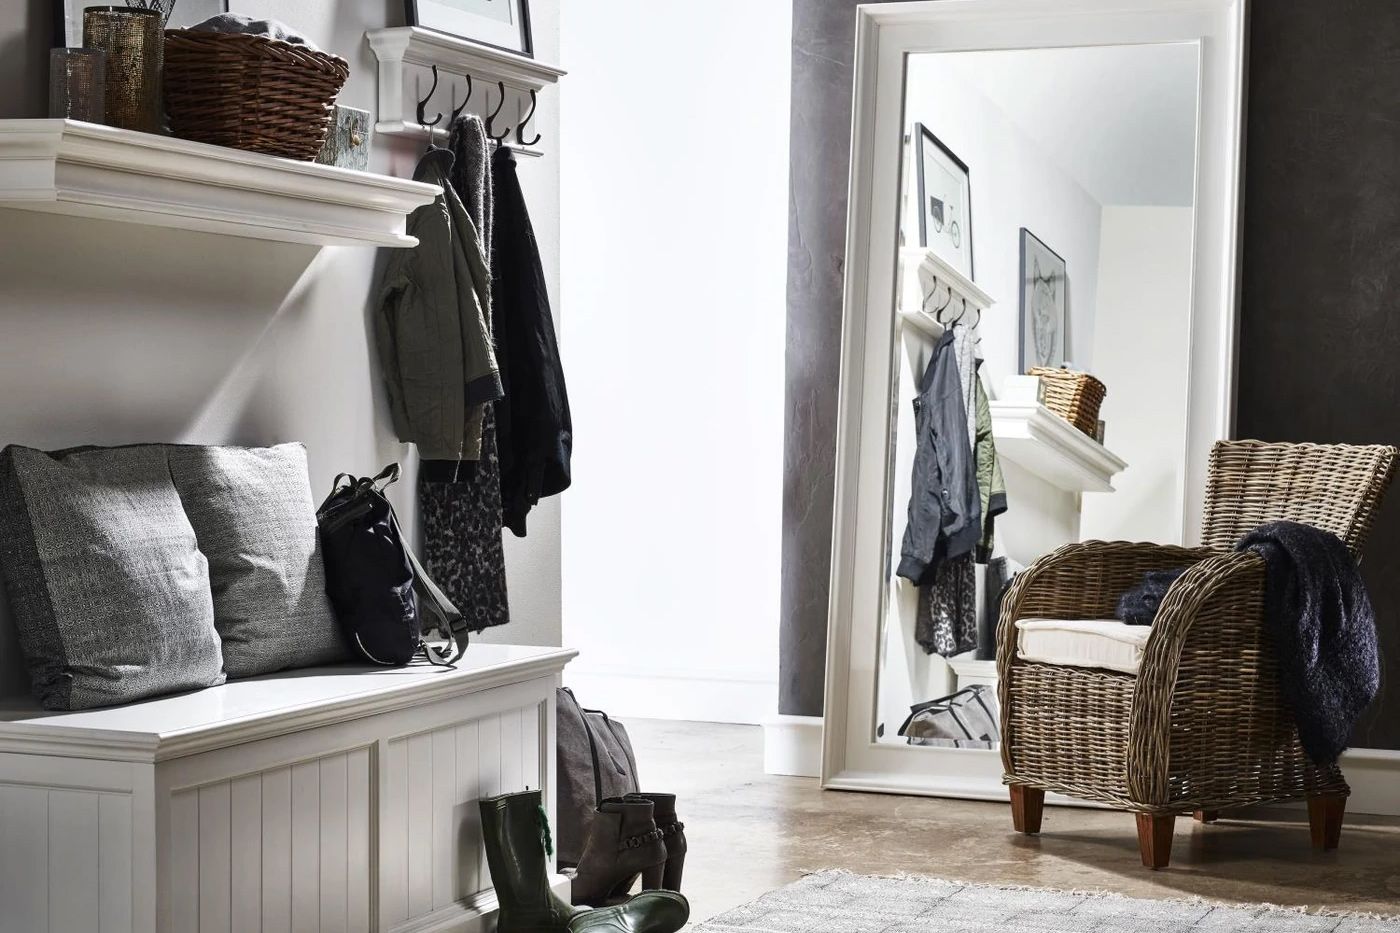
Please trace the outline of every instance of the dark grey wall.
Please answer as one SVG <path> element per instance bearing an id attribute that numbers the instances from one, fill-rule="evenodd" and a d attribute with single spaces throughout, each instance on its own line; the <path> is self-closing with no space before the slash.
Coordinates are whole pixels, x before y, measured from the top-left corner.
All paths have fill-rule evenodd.
<path id="1" fill-rule="evenodd" d="M 1253 5 L 1250 49 L 1238 434 L 1266 439 L 1400 443 L 1400 54 L 1400 10 L 1392 0 L 1256 0 Z M 794 0 L 785 484 L 780 711 L 816 716 L 822 709 L 846 191 L 855 0 Z M 1364 567 L 1375 601 L 1387 665 L 1382 696 L 1355 737 L 1359 746 L 1400 748 L 1400 493 L 1398 489 L 1378 520 Z"/>
<path id="2" fill-rule="evenodd" d="M 47 75 L 53 4 L 59 0 L 0 0 L 0 87 L 7 92 L 0 96 L 0 118 L 32 118 L 45 116 L 47 111 Z"/>
<path id="3" fill-rule="evenodd" d="M 1252 10 L 1237 431 L 1240 435 L 1275 440 L 1400 444 L 1400 54 L 1400 8 L 1391 0 L 1256 0 Z M 1400 748 L 1400 490 L 1393 490 L 1377 521 L 1363 567 L 1376 607 L 1385 661 L 1382 696 L 1355 736 L 1357 746 Z"/>
<path id="4" fill-rule="evenodd" d="M 786 376 L 779 711 L 795 715 L 822 715 L 828 585 L 830 559 L 847 181 L 849 154 L 855 14 L 857 0 L 793 0 L 789 246 L 786 330 Z"/>

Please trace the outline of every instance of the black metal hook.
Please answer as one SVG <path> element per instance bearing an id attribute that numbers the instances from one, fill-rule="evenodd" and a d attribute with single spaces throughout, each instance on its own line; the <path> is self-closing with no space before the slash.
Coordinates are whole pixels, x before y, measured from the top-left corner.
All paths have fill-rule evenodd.
<path id="1" fill-rule="evenodd" d="M 430 141 L 432 137 L 431 129 L 443 120 L 443 114 L 439 112 L 434 120 L 428 122 L 425 111 L 427 104 L 438 87 L 439 79 L 438 66 L 431 66 L 432 84 L 427 95 L 417 103 L 416 112 L 417 121 L 428 133 Z"/>
<path id="2" fill-rule="evenodd" d="M 927 314 L 931 313 L 936 317 L 938 312 L 930 312 L 928 306 L 935 297 L 940 283 L 937 276 L 930 274 L 932 286 L 924 297 L 922 303 L 921 310 Z"/>
<path id="3" fill-rule="evenodd" d="M 505 100 L 505 87 L 503 81 L 498 81 L 498 87 L 500 95 L 500 99 L 496 107 L 486 119 L 486 134 L 499 144 L 509 136 L 510 131 L 509 127 L 501 136 L 496 136 L 493 131 L 493 124 L 494 120 L 500 113 L 504 106 Z"/>
<path id="4" fill-rule="evenodd" d="M 452 109 L 449 122 L 454 122 L 461 114 L 465 109 L 470 101 L 472 95 L 473 83 L 470 73 L 464 75 L 467 85 L 465 97 L 460 105 Z"/>
<path id="5" fill-rule="evenodd" d="M 521 120 L 516 129 L 516 134 L 517 142 L 523 146 L 533 146 L 540 142 L 542 135 L 537 131 L 533 140 L 526 141 L 523 136 L 523 128 L 531 120 L 535 113 L 537 106 L 537 92 L 534 88 L 530 90 L 531 107 L 529 113 Z"/>
<path id="6" fill-rule="evenodd" d="M 944 285 L 948 292 L 947 300 L 933 313 L 935 320 L 941 325 L 948 326 L 948 322 L 944 321 L 941 316 L 944 311 L 951 305 L 954 297 L 954 293 L 950 286 Z"/>

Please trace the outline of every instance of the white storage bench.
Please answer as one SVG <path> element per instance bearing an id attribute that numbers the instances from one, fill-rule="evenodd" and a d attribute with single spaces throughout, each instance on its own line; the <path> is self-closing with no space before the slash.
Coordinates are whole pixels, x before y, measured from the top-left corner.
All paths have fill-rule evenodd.
<path id="1" fill-rule="evenodd" d="M 0 933 L 298 933 L 485 930 L 496 907 L 480 838 L 476 799 L 503 792 L 542 787 L 552 816 L 554 776 L 554 690 L 572 650 L 473 644 L 455 670 L 416 665 L 405 669 L 322 668 L 234 681 L 225 686 L 103 710 L 56 714 L 12 703 L 0 708 Z"/>

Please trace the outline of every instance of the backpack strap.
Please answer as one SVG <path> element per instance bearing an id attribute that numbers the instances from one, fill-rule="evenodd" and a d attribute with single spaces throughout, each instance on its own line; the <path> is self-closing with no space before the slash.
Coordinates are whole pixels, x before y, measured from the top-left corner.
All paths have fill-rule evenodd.
<path id="1" fill-rule="evenodd" d="M 439 649 L 425 642 L 420 645 L 427 660 L 436 666 L 454 667 L 464 654 L 468 646 L 470 633 L 461 612 L 433 581 L 421 563 L 412 547 L 405 543 L 404 547 L 414 575 L 414 590 L 419 599 L 419 614 L 427 613 L 434 621 L 434 627 L 447 636 L 448 643 L 445 649 Z M 397 520 L 395 516 L 391 518 L 397 530 Z M 400 539 L 404 541 L 401 530 Z"/>

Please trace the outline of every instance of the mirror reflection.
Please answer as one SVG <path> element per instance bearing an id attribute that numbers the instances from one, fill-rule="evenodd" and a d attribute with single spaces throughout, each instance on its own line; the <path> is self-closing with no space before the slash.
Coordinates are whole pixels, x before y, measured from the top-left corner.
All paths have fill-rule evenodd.
<path id="1" fill-rule="evenodd" d="M 895 283 L 896 375 L 893 381 L 888 489 L 887 583 L 881 616 L 875 738 L 880 743 L 990 750 L 999 747 L 995 631 L 999 599 L 1019 571 L 1061 544 L 1088 539 L 1182 541 L 1199 62 L 1195 44 L 1151 45 L 910 55 L 906 72 L 899 281 Z M 1041 635 L 1053 652 L 1056 632 Z"/>

